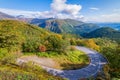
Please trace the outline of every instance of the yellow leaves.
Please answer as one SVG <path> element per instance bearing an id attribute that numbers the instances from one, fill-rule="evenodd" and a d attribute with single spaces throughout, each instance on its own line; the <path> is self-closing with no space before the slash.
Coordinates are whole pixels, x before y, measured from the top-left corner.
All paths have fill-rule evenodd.
<path id="1" fill-rule="evenodd" d="M 85 46 L 95 50 L 100 51 L 100 46 L 97 45 L 93 39 L 78 39 L 77 41 L 76 39 L 76 44 L 79 46 Z"/>
<path id="2" fill-rule="evenodd" d="M 88 40 L 84 40 L 82 41 L 85 46 L 89 47 L 98 51 L 100 50 L 100 47 L 97 45 L 96 44 L 94 40 L 92 39 L 86 39 Z"/>
<path id="3" fill-rule="evenodd" d="M 55 35 L 58 39 L 62 39 L 62 35 L 57 34 Z"/>

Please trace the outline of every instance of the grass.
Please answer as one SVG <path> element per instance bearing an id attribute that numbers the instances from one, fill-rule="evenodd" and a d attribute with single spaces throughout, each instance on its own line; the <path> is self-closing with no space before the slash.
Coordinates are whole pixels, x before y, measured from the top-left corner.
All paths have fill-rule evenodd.
<path id="1" fill-rule="evenodd" d="M 57 63 L 54 68 L 61 69 L 69 70 L 72 69 L 79 69 L 84 67 L 88 65 L 89 64 L 89 60 L 88 56 L 84 53 L 80 51 L 76 50 L 72 51 L 68 51 L 68 53 L 66 54 L 59 54 L 56 52 L 40 52 L 35 54 L 40 57 L 44 57 L 54 59 L 52 60 L 56 62 L 54 63 Z M 34 55 L 34 53 L 25 53 L 25 55 Z"/>
<path id="2" fill-rule="evenodd" d="M 53 76 L 48 73 L 39 66 L 35 65 L 30 64 L 32 63 L 28 63 L 26 64 L 18 65 L 16 64 L 12 65 L 14 64 L 4 65 L 0 65 L 0 80 L 65 80 L 61 78 L 56 76 Z"/>
<path id="3" fill-rule="evenodd" d="M 88 65 L 89 63 L 89 59 L 87 55 L 82 52 L 81 52 L 77 50 L 75 51 L 70 51 L 69 54 L 65 55 L 61 55 L 55 56 L 53 57 L 54 61 L 55 61 L 60 64 L 59 65 L 57 68 L 59 69 L 63 69 L 67 70 L 72 69 L 77 69 L 82 68 Z"/>

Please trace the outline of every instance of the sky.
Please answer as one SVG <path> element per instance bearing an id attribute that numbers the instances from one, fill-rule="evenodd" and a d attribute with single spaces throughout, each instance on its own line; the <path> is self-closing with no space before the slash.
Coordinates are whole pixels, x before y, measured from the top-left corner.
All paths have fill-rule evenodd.
<path id="1" fill-rule="evenodd" d="M 120 22 L 120 0 L 0 0 L 0 12 L 3 12 L 9 14 L 9 15 L 18 16 L 26 17 L 31 18 L 52 18 L 50 17 L 55 18 L 65 19 L 67 18 L 79 20 L 89 22 Z"/>

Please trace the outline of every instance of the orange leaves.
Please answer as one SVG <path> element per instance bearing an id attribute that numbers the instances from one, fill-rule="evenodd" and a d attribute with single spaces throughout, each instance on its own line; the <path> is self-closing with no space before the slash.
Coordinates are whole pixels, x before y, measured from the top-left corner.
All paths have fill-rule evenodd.
<path id="1" fill-rule="evenodd" d="M 46 47 L 43 45 L 41 46 L 39 46 L 39 51 L 41 52 L 45 52 L 46 51 Z"/>

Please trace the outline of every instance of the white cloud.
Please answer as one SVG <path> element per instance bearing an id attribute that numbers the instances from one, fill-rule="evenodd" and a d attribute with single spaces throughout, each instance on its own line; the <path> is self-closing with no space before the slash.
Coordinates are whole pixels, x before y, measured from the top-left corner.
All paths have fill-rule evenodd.
<path id="1" fill-rule="evenodd" d="M 53 2 L 51 4 L 51 10 L 49 11 L 45 11 L 41 12 L 37 11 L 28 11 L 18 10 L 6 9 L 0 8 L 0 11 L 6 13 L 10 15 L 17 16 L 22 15 L 29 18 L 49 18 L 54 17 L 52 18 L 57 18 L 66 19 L 64 18 L 76 19 L 80 20 L 84 18 L 83 17 L 80 13 L 80 11 L 82 8 L 82 6 L 81 5 L 71 4 L 66 4 L 66 1 L 68 0 L 53 0 Z"/>
<path id="2" fill-rule="evenodd" d="M 75 15 L 79 14 L 79 12 L 82 8 L 82 6 L 81 5 L 71 4 L 66 4 L 66 1 L 68 0 L 53 0 L 53 4 L 52 2 L 51 7 L 54 12 L 61 13 L 65 13 L 71 15 Z"/>
<path id="3" fill-rule="evenodd" d="M 22 15 L 28 18 L 37 18 L 35 17 L 40 18 L 45 18 L 52 17 L 53 16 L 51 12 L 47 11 L 42 12 L 36 11 L 26 11 L 20 10 L 6 9 L 0 8 L 0 11 L 13 16 L 17 16 Z"/>
<path id="4" fill-rule="evenodd" d="M 53 13 L 55 16 L 55 17 L 63 19 L 66 18 L 76 19 L 80 20 L 84 18 L 82 17 L 84 16 L 80 15 L 80 11 L 82 8 L 82 6 L 81 5 L 71 4 L 66 4 L 66 1 L 68 0 L 53 0 L 53 2 L 51 4 L 51 9 Z"/>
<path id="5" fill-rule="evenodd" d="M 89 8 L 92 10 L 99 10 L 99 8 L 93 7 Z"/>
<path id="6" fill-rule="evenodd" d="M 87 18 L 87 21 L 100 22 L 120 22 L 120 17 L 119 13 L 114 13 L 112 14 L 107 14 L 98 16 L 100 17 L 96 16 Z"/>

